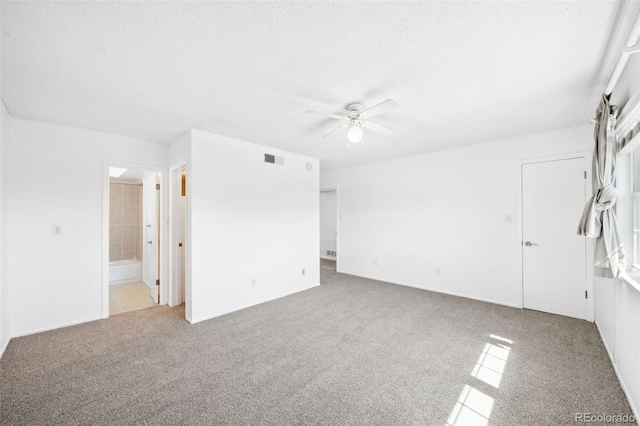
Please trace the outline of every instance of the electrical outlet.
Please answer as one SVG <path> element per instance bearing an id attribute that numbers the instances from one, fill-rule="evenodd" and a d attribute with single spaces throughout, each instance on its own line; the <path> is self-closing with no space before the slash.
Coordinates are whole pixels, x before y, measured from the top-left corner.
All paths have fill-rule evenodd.
<path id="1" fill-rule="evenodd" d="M 305 268 L 302 268 L 301 271 L 301 275 L 305 275 L 306 273 Z"/>
<path id="2" fill-rule="evenodd" d="M 435 275 L 441 275 L 441 269 L 438 267 L 436 267 L 435 270 Z"/>
<path id="3" fill-rule="evenodd" d="M 54 236 L 61 236 L 62 234 L 62 225 L 53 225 L 52 230 L 53 237 Z"/>
<path id="4" fill-rule="evenodd" d="M 378 264 L 378 259 L 376 258 L 374 258 L 373 261 L 374 266 L 377 266 Z"/>
<path id="5" fill-rule="evenodd" d="M 257 279 L 253 278 L 250 281 L 250 287 L 256 287 L 257 283 L 256 285 L 256 280 Z"/>

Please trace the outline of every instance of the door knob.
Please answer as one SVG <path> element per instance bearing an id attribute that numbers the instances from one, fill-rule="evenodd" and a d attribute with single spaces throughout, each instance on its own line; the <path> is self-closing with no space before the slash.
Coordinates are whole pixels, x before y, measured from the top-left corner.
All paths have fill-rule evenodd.
<path id="1" fill-rule="evenodd" d="M 536 243 L 532 243 L 531 241 L 527 241 L 523 244 L 528 247 L 533 246 L 538 246 L 538 244 Z"/>
<path id="2" fill-rule="evenodd" d="M 147 244 L 152 244 L 152 243 L 151 239 L 150 241 L 147 241 Z"/>

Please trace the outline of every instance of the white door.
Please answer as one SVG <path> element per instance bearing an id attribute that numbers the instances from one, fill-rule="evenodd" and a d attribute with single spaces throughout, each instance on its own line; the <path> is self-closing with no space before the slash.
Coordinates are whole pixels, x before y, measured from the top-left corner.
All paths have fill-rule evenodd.
<path id="1" fill-rule="evenodd" d="M 143 280 L 146 285 L 149 286 L 150 294 L 155 303 L 159 303 L 159 290 L 156 284 L 159 277 L 158 272 L 158 254 L 159 250 L 158 239 L 158 191 L 156 188 L 157 178 L 155 174 L 143 180 L 143 223 L 144 229 L 143 233 L 144 237 L 143 246 Z"/>
<path id="2" fill-rule="evenodd" d="M 523 303 L 526 308 L 582 319 L 586 319 L 586 238 L 576 234 L 577 226 L 586 202 L 586 181 L 585 177 L 586 163 L 585 157 L 541 162 L 522 165 L 522 217 L 523 255 Z"/>

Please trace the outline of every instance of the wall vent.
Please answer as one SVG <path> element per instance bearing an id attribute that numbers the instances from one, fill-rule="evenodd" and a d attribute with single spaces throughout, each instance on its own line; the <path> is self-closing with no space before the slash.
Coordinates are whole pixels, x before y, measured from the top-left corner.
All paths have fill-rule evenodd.
<path id="1" fill-rule="evenodd" d="M 336 251 L 332 250 L 327 250 L 326 253 L 327 256 L 332 256 L 336 257 L 337 256 Z"/>
<path id="2" fill-rule="evenodd" d="M 273 164 L 284 165 L 284 159 L 283 157 L 277 156 L 270 154 L 265 153 L 264 156 L 264 162 Z"/>

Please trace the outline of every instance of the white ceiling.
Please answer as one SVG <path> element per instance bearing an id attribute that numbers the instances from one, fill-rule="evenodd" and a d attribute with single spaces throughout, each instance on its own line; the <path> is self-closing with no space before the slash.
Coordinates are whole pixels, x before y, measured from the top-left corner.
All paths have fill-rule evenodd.
<path id="1" fill-rule="evenodd" d="M 324 168 L 360 164 L 389 158 L 570 126 L 589 121 L 617 57 L 614 48 L 621 46 L 640 7 L 636 2 L 356 2 L 2 2 L 2 96 L 12 115 L 167 142 L 191 127 L 321 158 Z M 346 132 L 326 140 L 321 137 L 340 123 L 304 113 L 310 109 L 339 114 L 349 102 L 362 102 L 365 108 L 391 97 L 401 106 L 378 117 L 380 123 L 398 129 L 391 137 L 366 132 L 364 144 L 347 146 Z"/>

